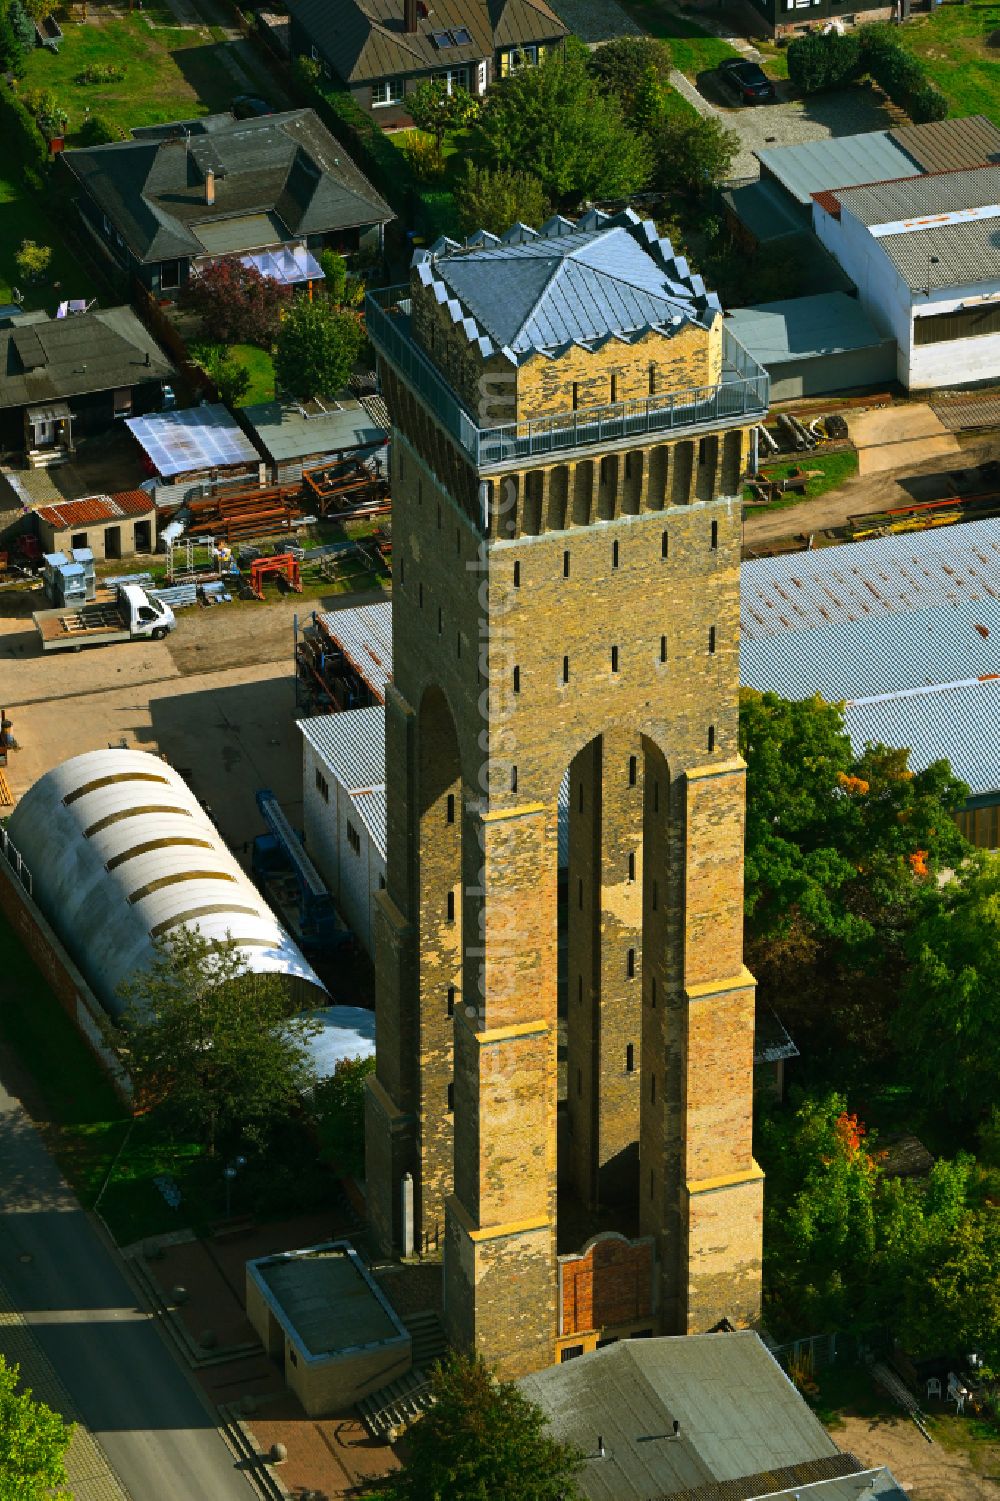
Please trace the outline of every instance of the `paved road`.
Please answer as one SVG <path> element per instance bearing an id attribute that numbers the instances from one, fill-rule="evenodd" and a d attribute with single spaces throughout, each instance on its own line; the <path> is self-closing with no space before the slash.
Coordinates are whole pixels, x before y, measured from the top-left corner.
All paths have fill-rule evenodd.
<path id="1" fill-rule="evenodd" d="M 188 1378 L 162 1340 L 154 1320 L 137 1309 L 135 1297 L 118 1266 L 67 1187 L 32 1124 L 0 1078 L 0 1279 L 22 1312 L 35 1337 L 135 1501 L 250 1501 L 253 1493 Z"/>

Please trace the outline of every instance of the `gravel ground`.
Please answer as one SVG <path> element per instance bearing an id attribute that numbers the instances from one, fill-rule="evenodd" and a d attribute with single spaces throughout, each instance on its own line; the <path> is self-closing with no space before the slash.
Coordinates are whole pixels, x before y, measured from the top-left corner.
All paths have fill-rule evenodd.
<path id="1" fill-rule="evenodd" d="M 623 35 L 642 35 L 642 28 L 634 21 L 612 0 L 553 0 L 552 8 L 572 33 L 588 44 L 595 45 Z"/>
<path id="2" fill-rule="evenodd" d="M 734 181 L 751 179 L 759 176 L 759 166 L 753 151 L 767 147 L 792 145 L 834 137 L 890 128 L 897 121 L 880 92 L 868 86 L 859 86 L 802 100 L 791 98 L 787 82 L 777 81 L 778 99 L 773 103 L 742 108 L 722 105 L 712 73 L 700 76 L 697 86 L 675 69 L 671 74 L 671 83 L 704 115 L 713 115 L 740 135 L 741 149 L 733 164 L 731 175 Z"/>

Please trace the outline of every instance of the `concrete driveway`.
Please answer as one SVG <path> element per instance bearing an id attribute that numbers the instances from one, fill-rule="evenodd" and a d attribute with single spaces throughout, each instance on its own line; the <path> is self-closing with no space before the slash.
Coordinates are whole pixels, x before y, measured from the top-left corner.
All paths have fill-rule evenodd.
<path id="1" fill-rule="evenodd" d="M 80 1417 L 99 1442 L 133 1501 L 197 1501 L 252 1501 L 254 1493 L 220 1435 L 207 1408 L 164 1343 L 154 1321 L 136 1307 L 136 1297 L 115 1260 L 72 1195 L 19 1102 L 0 1079 L 0 1282 L 64 1387 Z M 116 1487 L 87 1487 L 87 1496 L 111 1497 Z"/>

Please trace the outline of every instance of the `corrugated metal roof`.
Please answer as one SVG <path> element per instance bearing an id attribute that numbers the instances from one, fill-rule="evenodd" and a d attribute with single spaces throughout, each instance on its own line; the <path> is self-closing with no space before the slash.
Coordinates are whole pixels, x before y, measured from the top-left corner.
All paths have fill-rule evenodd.
<path id="1" fill-rule="evenodd" d="M 380 705 L 298 720 L 298 728 L 339 784 L 349 791 L 385 784 L 385 709 Z"/>
<path id="2" fill-rule="evenodd" d="M 113 1016 L 122 1009 L 118 985 L 153 962 L 156 938 L 186 925 L 197 925 L 206 939 L 224 940 L 230 935 L 250 971 L 298 978 L 325 994 L 324 986 L 231 853 L 181 776 L 165 762 L 145 752 L 118 749 L 84 753 L 64 762 L 34 783 L 10 817 L 10 833 L 32 871 L 35 898 L 98 996 Z"/>
<path id="3" fill-rule="evenodd" d="M 801 630 L 875 615 L 973 599 L 1000 599 L 1000 517 L 952 526 L 944 531 L 905 534 L 819 550 L 744 562 L 741 572 L 741 636 L 752 639 L 770 631 L 783 632 Z"/>
<path id="4" fill-rule="evenodd" d="M 954 605 L 946 604 L 909 612 L 894 612 L 807 630 L 764 634 L 740 640 L 740 682 L 759 691 L 771 691 L 793 700 L 817 694 L 831 702 L 909 689 L 1000 672 L 1000 602 L 987 599 Z"/>
<path id="5" fill-rule="evenodd" d="M 992 121 L 981 115 L 893 128 L 889 133 L 890 139 L 909 155 L 925 173 L 960 170 L 1000 160 L 1000 130 Z"/>
<path id="6" fill-rule="evenodd" d="M 252 428 L 265 452 L 275 461 L 300 459 L 319 454 L 327 454 L 388 440 L 389 432 L 374 423 L 368 411 L 359 402 L 350 399 L 323 413 L 309 414 L 297 406 L 273 401 L 241 409 L 243 418 Z"/>
<path id="7" fill-rule="evenodd" d="M 578 1481 L 587 1501 L 622 1501 L 622 1497 L 657 1498 L 810 1460 L 840 1458 L 838 1449 L 754 1332 L 742 1331 L 731 1334 L 694 1335 L 623 1341 L 519 1380 L 520 1389 L 546 1413 L 553 1436 L 593 1457 L 599 1434 L 604 1438 L 605 1459 L 585 1464 Z M 680 1422 L 679 1438 L 670 1440 L 674 1419 Z"/>
<path id="8" fill-rule="evenodd" d="M 367 832 L 375 849 L 384 863 L 387 858 L 387 828 L 386 789 L 384 784 L 356 790 L 349 793 L 350 802 Z"/>
<path id="9" fill-rule="evenodd" d="M 889 179 L 917 177 L 922 171 L 905 152 L 898 147 L 885 130 L 832 138 L 755 152 L 762 167 L 782 184 L 800 203 L 807 204 L 815 192 L 860 184 L 883 182 Z"/>
<path id="10" fill-rule="evenodd" d="M 1000 279 L 1000 218 L 987 220 L 929 226 L 918 231 L 880 236 L 876 242 L 898 271 L 910 290 L 928 292 L 940 288 L 971 286 Z"/>
<path id="11" fill-rule="evenodd" d="M 218 404 L 204 404 L 196 407 L 126 419 L 126 425 L 146 453 L 160 476 L 168 477 L 189 472 L 261 462 L 261 457 L 225 406 Z"/>
<path id="12" fill-rule="evenodd" d="M 955 775 L 968 785 L 973 796 L 1000 792 L 1000 682 L 975 680 L 944 684 L 849 702 L 845 710 L 845 725 L 856 754 L 869 742 L 910 749 L 910 765 L 919 771 L 938 759 L 947 758 Z"/>
<path id="13" fill-rule="evenodd" d="M 322 613 L 318 617 L 364 680 L 379 696 L 384 697 L 385 690 L 392 676 L 392 615 L 390 602 L 381 602 L 365 606 L 353 607 Z"/>
<path id="14" fill-rule="evenodd" d="M 36 514 L 54 528 L 60 530 L 88 524 L 113 521 L 129 516 L 149 515 L 154 509 L 152 498 L 143 491 L 119 492 L 113 496 L 103 494 L 39 507 Z"/>
<path id="15" fill-rule="evenodd" d="M 727 324 L 745 349 L 763 366 L 880 346 L 885 341 L 872 324 L 856 299 L 841 292 L 831 293 L 733 309 L 727 316 Z"/>
<path id="16" fill-rule="evenodd" d="M 870 226 L 917 218 L 927 215 L 990 206 L 1000 202 L 1000 166 L 990 165 L 962 171 L 914 176 L 905 181 L 870 181 L 868 185 L 846 189 L 836 194 L 842 208 L 850 211 L 861 223 Z"/>

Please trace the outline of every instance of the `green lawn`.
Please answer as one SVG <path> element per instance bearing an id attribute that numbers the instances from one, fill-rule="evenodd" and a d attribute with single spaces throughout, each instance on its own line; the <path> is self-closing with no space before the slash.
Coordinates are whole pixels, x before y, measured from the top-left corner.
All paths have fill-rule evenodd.
<path id="1" fill-rule="evenodd" d="M 972 6 L 949 2 L 934 12 L 911 20 L 899 29 L 900 39 L 923 63 L 930 78 L 946 95 L 953 117 L 982 113 L 1000 125 L 1000 51 L 986 40 L 1000 29 L 1000 3 L 978 3 Z"/>
<path id="2" fill-rule="evenodd" d="M 238 405 L 249 406 L 273 400 L 275 395 L 275 381 L 273 361 L 270 353 L 257 346 L 244 344 L 230 346 L 229 352 L 240 365 L 250 373 L 251 383 L 246 395 Z"/>
<path id="3" fill-rule="evenodd" d="M 21 91 L 42 88 L 52 90 L 69 115 L 67 145 L 74 145 L 88 114 L 99 115 L 126 131 L 135 126 L 193 117 L 228 108 L 230 98 L 241 90 L 221 61 L 221 47 L 200 30 L 178 27 L 161 0 L 148 0 L 142 11 L 129 14 L 103 14 L 103 7 L 94 7 L 92 13 L 100 19 L 85 22 L 61 21 L 65 34 L 58 53 L 36 48 L 29 56 Z M 101 85 L 81 85 L 75 79 L 88 65 L 112 62 L 126 66 L 125 81 Z"/>
<path id="4" fill-rule="evenodd" d="M 787 478 L 797 468 L 811 474 L 803 493 L 796 491 L 787 492 L 766 506 L 754 506 L 751 512 L 783 510 L 807 500 L 814 499 L 839 487 L 856 474 L 858 469 L 857 453 L 853 448 L 825 454 L 821 451 L 800 455 L 790 461 L 774 465 L 766 465 L 762 472 L 767 479 L 776 480 Z M 748 486 L 744 491 L 744 500 L 753 500 L 753 492 Z"/>
<path id="5" fill-rule="evenodd" d="M 622 0 L 623 7 L 650 35 L 666 42 L 669 46 L 674 67 L 692 79 L 699 73 L 716 68 L 725 58 L 738 55 L 727 42 L 706 32 L 691 21 L 670 11 L 658 0 Z"/>
<path id="6" fill-rule="evenodd" d="M 95 289 L 87 270 L 62 242 L 57 228 L 49 218 L 39 201 L 13 176 L 0 178 L 0 302 L 11 302 L 12 286 L 18 286 L 24 295 L 24 306 L 31 308 L 42 307 L 54 313 L 54 303 L 61 298 L 95 296 Z M 17 275 L 14 256 L 25 238 L 51 246 L 54 252 L 50 269 L 37 285 L 27 284 Z"/>

